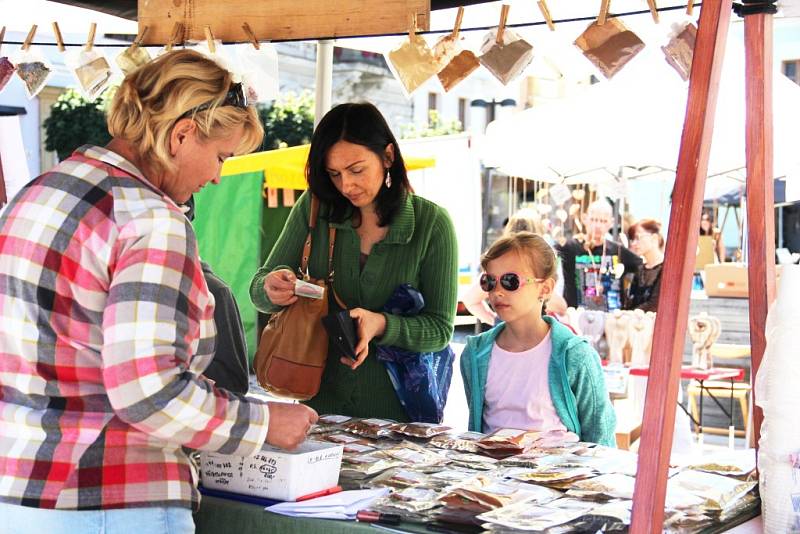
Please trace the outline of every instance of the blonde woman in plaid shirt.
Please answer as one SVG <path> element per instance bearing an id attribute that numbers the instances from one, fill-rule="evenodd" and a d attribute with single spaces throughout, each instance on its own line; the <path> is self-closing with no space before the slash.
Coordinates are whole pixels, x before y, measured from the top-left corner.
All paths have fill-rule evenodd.
<path id="1" fill-rule="evenodd" d="M 245 456 L 258 450 L 264 442 L 291 449 L 303 440 L 317 413 L 297 404 L 266 403 L 220 390 L 201 374 L 213 356 L 216 332 L 213 320 L 214 302 L 203 275 L 192 228 L 178 206 L 208 183 L 218 183 L 224 158 L 250 151 L 259 145 L 263 132 L 253 107 L 248 105 L 241 85 L 232 83 L 231 74 L 206 57 L 191 51 L 174 51 L 130 74 L 117 92 L 107 118 L 112 140 L 106 147 L 85 146 L 49 172 L 31 181 L 9 204 L 0 219 L 0 518 L 0 533 L 193 533 L 191 511 L 199 505 L 195 472 L 183 447 Z"/>

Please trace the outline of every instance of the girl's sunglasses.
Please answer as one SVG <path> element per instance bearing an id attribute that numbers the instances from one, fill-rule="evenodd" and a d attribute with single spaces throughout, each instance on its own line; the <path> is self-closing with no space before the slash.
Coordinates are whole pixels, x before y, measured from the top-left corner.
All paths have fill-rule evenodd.
<path id="1" fill-rule="evenodd" d="M 502 288 L 508 291 L 515 291 L 524 285 L 536 282 L 544 281 L 541 279 L 525 277 L 513 272 L 509 272 L 499 276 L 499 282 Z M 498 277 L 484 272 L 480 277 L 479 282 L 481 289 L 487 293 L 492 291 L 497 287 Z"/>

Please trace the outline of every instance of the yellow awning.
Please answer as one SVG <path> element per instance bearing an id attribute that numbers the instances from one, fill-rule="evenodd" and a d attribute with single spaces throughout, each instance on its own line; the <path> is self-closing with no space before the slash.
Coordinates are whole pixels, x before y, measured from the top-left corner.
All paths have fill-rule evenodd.
<path id="1" fill-rule="evenodd" d="M 242 156 L 228 158 L 222 168 L 222 177 L 239 174 L 263 171 L 265 175 L 267 187 L 277 189 L 294 189 L 301 190 L 306 189 L 307 185 L 305 174 L 305 167 L 308 156 L 310 145 L 302 145 L 293 147 L 260 152 Z M 405 157 L 405 162 L 408 171 L 434 167 L 436 158 L 425 158 Z"/>

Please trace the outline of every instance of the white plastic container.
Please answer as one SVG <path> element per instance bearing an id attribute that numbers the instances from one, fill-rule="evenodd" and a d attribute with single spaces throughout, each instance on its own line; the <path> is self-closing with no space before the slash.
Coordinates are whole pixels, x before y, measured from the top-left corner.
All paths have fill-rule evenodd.
<path id="1" fill-rule="evenodd" d="M 343 452 L 343 445 L 314 441 L 306 441 L 293 451 L 286 451 L 265 445 L 259 453 L 249 457 L 231 456 L 214 453 L 201 453 L 201 476 L 203 486 L 208 488 L 284 501 L 293 501 L 300 497 L 337 486 Z"/>

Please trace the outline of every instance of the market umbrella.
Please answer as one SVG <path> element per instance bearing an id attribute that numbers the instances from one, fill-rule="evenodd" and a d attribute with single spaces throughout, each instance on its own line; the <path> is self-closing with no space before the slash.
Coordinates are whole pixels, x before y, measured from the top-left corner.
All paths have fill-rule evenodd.
<path id="1" fill-rule="evenodd" d="M 595 182 L 610 179 L 624 166 L 675 169 L 685 114 L 688 87 L 664 60 L 659 49 L 648 47 L 612 80 L 595 84 L 574 97 L 534 107 L 513 116 L 498 120 L 489 125 L 484 153 L 484 162 L 510 175 L 552 182 Z M 745 166 L 745 143 L 744 70 L 740 43 L 730 43 L 722 74 L 708 175 L 724 174 Z M 800 87 L 776 72 L 774 80 L 775 176 L 783 176 L 800 167 L 800 153 L 793 144 L 794 134 L 800 121 Z"/>

